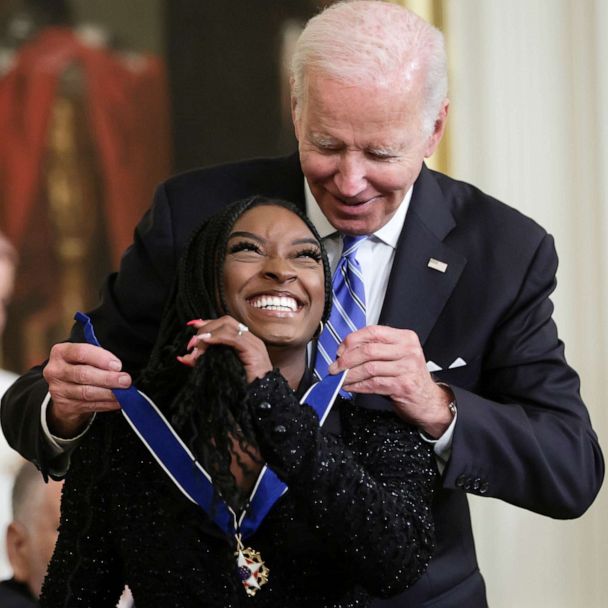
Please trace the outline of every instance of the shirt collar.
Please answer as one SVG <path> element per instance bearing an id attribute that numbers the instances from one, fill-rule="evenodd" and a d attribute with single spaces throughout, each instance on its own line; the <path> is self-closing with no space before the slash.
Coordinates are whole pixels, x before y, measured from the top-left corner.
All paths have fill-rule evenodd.
<path id="1" fill-rule="evenodd" d="M 374 233 L 374 237 L 379 240 L 395 249 L 405 221 L 406 214 L 410 204 L 413 191 L 413 185 L 406 193 L 403 200 L 394 215 L 387 223 Z M 304 185 L 306 214 L 310 219 L 322 238 L 328 237 L 336 232 L 335 228 L 331 224 L 327 219 L 320 208 L 313 195 L 306 179 Z"/>

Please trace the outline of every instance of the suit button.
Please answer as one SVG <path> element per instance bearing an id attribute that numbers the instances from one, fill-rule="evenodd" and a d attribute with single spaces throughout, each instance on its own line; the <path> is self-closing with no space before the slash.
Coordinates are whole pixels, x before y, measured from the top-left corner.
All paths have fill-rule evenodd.
<path id="1" fill-rule="evenodd" d="M 467 478 L 467 476 L 463 474 L 457 478 L 455 483 L 457 487 L 462 488 L 464 485 Z"/>
<path id="2" fill-rule="evenodd" d="M 479 489 L 479 493 L 481 494 L 485 494 L 488 490 L 488 483 L 487 481 L 483 481 L 480 485 Z"/>
<path id="3" fill-rule="evenodd" d="M 478 477 L 476 477 L 473 481 L 472 487 L 475 491 L 479 490 L 480 486 L 481 479 Z"/>
<path id="4" fill-rule="evenodd" d="M 469 491 L 470 490 L 472 486 L 472 482 L 470 477 L 467 477 L 464 483 L 464 485 L 463 487 L 465 491 Z"/>

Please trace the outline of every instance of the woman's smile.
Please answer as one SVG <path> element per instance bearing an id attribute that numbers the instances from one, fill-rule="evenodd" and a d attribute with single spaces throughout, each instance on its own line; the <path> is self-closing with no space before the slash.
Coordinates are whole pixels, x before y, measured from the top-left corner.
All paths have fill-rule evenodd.
<path id="1" fill-rule="evenodd" d="M 224 290 L 227 312 L 249 327 L 250 331 L 262 339 L 276 345 L 302 348 L 309 341 L 316 330 L 323 313 L 325 297 L 325 279 L 319 243 L 301 218 L 289 210 L 278 206 L 260 205 L 245 212 L 235 223 L 228 239 L 224 268 Z"/>

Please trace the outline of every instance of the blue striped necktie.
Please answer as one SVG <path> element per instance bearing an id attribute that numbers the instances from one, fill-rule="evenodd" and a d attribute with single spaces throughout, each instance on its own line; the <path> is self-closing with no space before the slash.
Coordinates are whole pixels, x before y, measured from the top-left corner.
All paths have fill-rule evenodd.
<path id="1" fill-rule="evenodd" d="M 333 297 L 331 314 L 318 339 L 315 366 L 315 374 L 319 380 L 327 376 L 329 365 L 335 361 L 338 347 L 348 334 L 366 326 L 365 290 L 360 266 L 356 258 L 356 250 L 367 236 L 352 236 L 344 235 L 342 255 L 333 276 Z M 341 390 L 342 395 L 349 396 L 347 392 Z"/>

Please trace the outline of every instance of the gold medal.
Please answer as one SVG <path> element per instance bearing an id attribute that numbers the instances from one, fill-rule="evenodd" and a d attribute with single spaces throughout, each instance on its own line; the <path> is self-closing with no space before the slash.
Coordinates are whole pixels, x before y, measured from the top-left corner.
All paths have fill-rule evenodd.
<path id="1" fill-rule="evenodd" d="M 268 582 L 269 569 L 264 563 L 259 552 L 243 546 L 240 535 L 236 535 L 237 545 L 237 549 L 234 554 L 237 558 L 237 569 L 238 575 L 248 596 L 254 596 L 261 587 L 263 585 Z"/>

